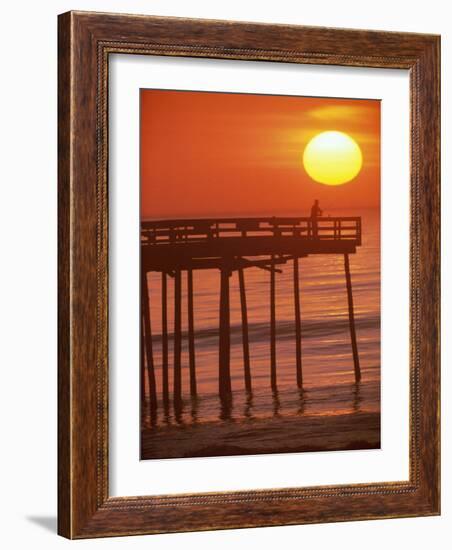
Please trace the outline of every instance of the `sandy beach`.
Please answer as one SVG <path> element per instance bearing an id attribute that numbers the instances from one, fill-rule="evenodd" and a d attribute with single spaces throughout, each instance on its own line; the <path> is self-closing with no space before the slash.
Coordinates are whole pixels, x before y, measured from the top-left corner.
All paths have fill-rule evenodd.
<path id="1" fill-rule="evenodd" d="M 195 424 L 189 425 L 167 425 L 141 431 L 141 459 L 197 457 L 242 455 L 249 454 L 327 451 L 362 449 L 380 449 L 380 415 L 376 413 L 355 413 L 348 414 L 321 416 L 285 417 Z"/>

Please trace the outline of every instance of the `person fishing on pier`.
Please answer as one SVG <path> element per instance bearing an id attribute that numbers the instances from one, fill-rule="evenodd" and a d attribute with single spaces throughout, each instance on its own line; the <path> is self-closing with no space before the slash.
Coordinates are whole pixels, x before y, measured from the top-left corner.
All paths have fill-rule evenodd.
<path id="1" fill-rule="evenodd" d="M 319 200 L 316 199 L 312 207 L 311 208 L 311 229 L 313 238 L 318 238 L 318 217 L 322 216 L 323 212 L 320 208 L 319 205 Z"/>

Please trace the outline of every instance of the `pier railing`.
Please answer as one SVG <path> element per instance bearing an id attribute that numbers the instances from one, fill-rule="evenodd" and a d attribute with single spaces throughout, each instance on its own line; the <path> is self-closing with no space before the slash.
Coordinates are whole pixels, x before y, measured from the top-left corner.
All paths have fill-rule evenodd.
<path id="1" fill-rule="evenodd" d="M 141 245 L 154 245 L 174 243 L 184 241 L 196 242 L 214 239 L 237 237 L 295 237 L 306 239 L 344 241 L 354 241 L 358 247 L 361 243 L 361 217 L 270 217 L 266 218 L 231 218 L 209 219 L 187 219 L 147 221 L 141 223 Z"/>

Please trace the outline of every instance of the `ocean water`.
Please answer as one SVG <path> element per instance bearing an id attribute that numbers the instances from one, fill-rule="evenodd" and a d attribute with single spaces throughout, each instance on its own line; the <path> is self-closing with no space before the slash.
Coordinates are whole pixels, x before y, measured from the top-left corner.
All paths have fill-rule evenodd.
<path id="1" fill-rule="evenodd" d="M 270 384 L 270 272 L 254 267 L 245 270 L 253 393 L 249 395 L 245 392 L 241 327 L 241 315 L 237 272 L 230 279 L 232 401 L 226 409 L 218 398 L 218 343 L 220 276 L 219 270 L 194 271 L 194 308 L 196 367 L 198 396 L 195 400 L 190 397 L 188 360 L 186 278 L 182 281 L 182 323 L 184 334 L 182 352 L 182 378 L 183 406 L 175 410 L 171 402 L 166 408 L 162 399 L 161 314 L 161 274 L 152 272 L 148 276 L 154 359 L 158 401 L 156 413 L 151 419 L 147 384 L 145 388 L 143 427 L 200 423 L 206 422 L 301 415 L 305 416 L 334 415 L 358 412 L 380 412 L 380 214 L 378 210 L 330 212 L 331 216 L 362 216 L 362 244 L 350 258 L 356 329 L 362 379 L 359 384 L 355 384 L 348 316 L 348 308 L 343 255 L 313 255 L 299 260 L 302 333 L 303 391 L 296 386 L 293 278 L 293 264 L 289 262 L 279 267 L 283 273 L 276 273 L 276 331 L 278 392 L 272 392 Z M 169 383 L 172 393 L 172 374 L 173 280 L 168 276 Z"/>

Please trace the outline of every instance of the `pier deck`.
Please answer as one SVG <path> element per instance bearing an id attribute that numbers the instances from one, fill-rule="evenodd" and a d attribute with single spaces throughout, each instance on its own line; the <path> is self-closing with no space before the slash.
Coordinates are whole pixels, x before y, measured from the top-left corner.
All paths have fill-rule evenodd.
<path id="1" fill-rule="evenodd" d="M 147 271 L 171 271 L 177 269 L 203 269 L 221 268 L 225 259 L 238 261 L 237 267 L 247 267 L 249 262 L 240 261 L 245 257 L 268 256 L 298 258 L 313 254 L 348 254 L 356 252 L 356 247 L 361 245 L 361 217 L 322 217 L 314 221 L 310 218 L 274 218 L 249 218 L 206 220 L 168 220 L 143 222 L 141 228 L 141 259 L 143 268 Z"/>

